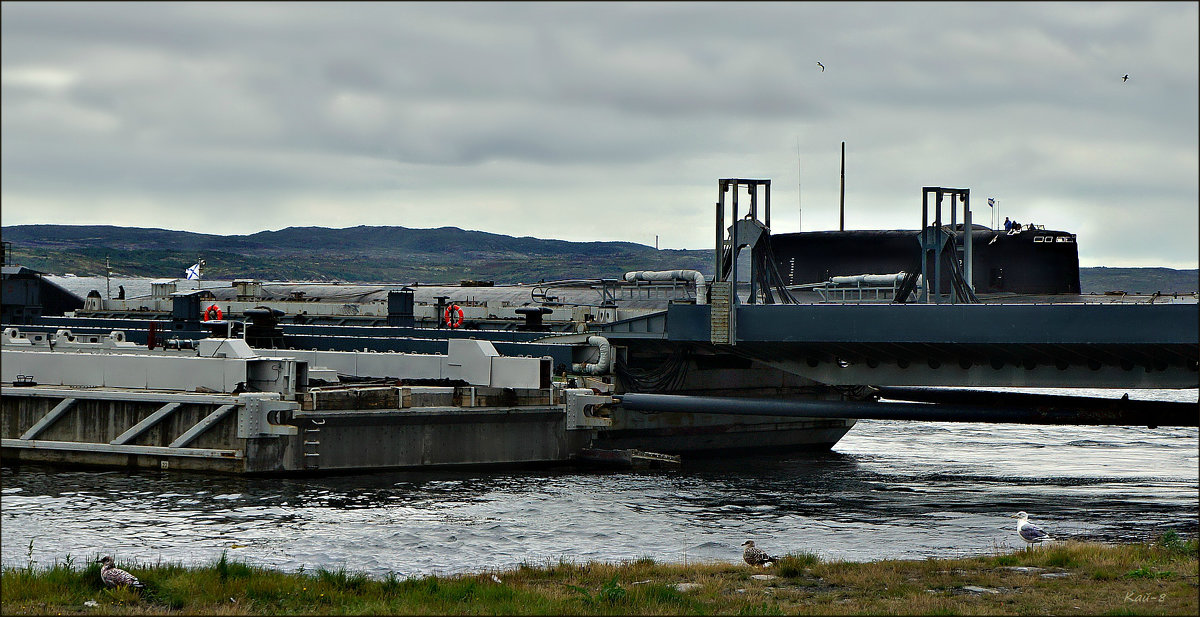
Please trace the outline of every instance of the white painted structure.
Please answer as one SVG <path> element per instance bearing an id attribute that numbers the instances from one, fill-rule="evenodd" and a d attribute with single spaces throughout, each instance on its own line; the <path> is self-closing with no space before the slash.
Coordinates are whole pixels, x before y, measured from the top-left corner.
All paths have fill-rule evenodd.
<path id="1" fill-rule="evenodd" d="M 22 333 L 16 328 L 6 328 L 0 335 L 3 363 L 0 379 L 10 383 L 19 375 L 31 377 L 41 385 L 135 388 L 173 391 L 230 392 L 239 387 L 292 394 L 309 376 L 336 382 L 336 374 L 360 377 L 461 380 L 470 385 L 500 388 L 537 389 L 550 387 L 551 361 L 542 358 L 502 356 L 489 340 L 449 339 L 447 355 L 329 351 L 273 350 L 261 356 L 242 339 L 212 338 L 201 340 L 196 350 L 150 350 L 125 340 L 123 333 L 76 336 L 63 329 L 52 335 Z"/>

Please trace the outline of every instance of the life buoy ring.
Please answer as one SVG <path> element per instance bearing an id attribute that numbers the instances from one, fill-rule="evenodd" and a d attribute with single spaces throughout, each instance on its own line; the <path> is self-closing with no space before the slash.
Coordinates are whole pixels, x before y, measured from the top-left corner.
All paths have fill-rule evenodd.
<path id="1" fill-rule="evenodd" d="M 204 321 L 221 320 L 223 316 L 223 314 L 219 306 L 214 304 L 209 306 L 205 311 L 203 315 Z M 215 314 L 215 317 L 211 316 Z"/>
<path id="2" fill-rule="evenodd" d="M 462 324 L 465 317 L 462 310 L 457 304 L 451 304 L 444 310 L 444 320 L 447 326 L 453 329 L 459 328 Z"/>

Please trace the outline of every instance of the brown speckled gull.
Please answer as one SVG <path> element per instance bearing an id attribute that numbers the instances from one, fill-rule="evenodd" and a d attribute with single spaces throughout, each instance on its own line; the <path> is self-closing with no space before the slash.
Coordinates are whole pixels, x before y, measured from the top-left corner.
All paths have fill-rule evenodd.
<path id="1" fill-rule="evenodd" d="M 117 568 L 113 565 L 113 560 L 111 556 L 106 556 L 98 561 L 102 564 L 100 574 L 102 580 L 107 587 L 117 587 L 128 586 L 136 588 L 144 588 L 144 586 L 135 576 L 124 570 Z"/>
<path id="2" fill-rule="evenodd" d="M 777 558 L 770 556 L 763 550 L 755 547 L 754 541 L 748 539 L 742 546 L 746 548 L 743 553 L 743 558 L 750 566 L 763 567 L 768 563 L 777 562 Z"/>

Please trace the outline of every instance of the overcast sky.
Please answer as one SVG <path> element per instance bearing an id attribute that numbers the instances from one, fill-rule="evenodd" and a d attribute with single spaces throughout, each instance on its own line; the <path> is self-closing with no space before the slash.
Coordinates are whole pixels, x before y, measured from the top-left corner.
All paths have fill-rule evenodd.
<path id="1" fill-rule="evenodd" d="M 227 234 L 300 226 L 398 225 L 415 228 L 450 227 L 577 241 L 625 240 L 667 248 L 712 249 L 718 177 L 771 178 L 774 233 L 838 229 L 839 142 L 846 141 L 846 229 L 916 229 L 921 221 L 921 186 L 969 187 L 976 222 L 991 223 L 987 197 L 998 198 L 1000 215 L 1077 233 L 1081 265 L 1197 267 L 1200 160 L 1197 3 L 598 3 L 4 3 L 2 9 L 2 224 L 112 224 Z"/>

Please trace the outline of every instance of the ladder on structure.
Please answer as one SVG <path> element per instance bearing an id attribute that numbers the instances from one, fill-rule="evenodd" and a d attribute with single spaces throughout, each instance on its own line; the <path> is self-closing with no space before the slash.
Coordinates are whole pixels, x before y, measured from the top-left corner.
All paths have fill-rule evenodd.
<path id="1" fill-rule="evenodd" d="M 324 419 L 314 419 L 310 421 L 314 425 L 304 429 L 303 452 L 303 465 L 306 470 L 314 470 L 319 469 L 319 459 L 320 455 L 318 451 L 320 443 L 319 439 L 319 435 L 321 431 L 320 426 L 326 424 Z"/>

